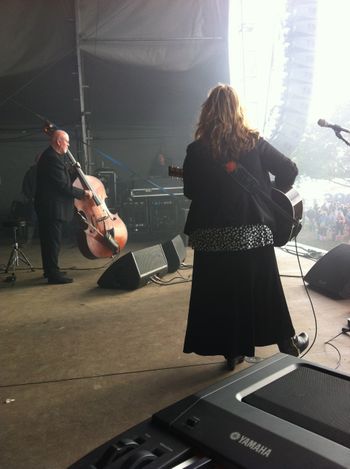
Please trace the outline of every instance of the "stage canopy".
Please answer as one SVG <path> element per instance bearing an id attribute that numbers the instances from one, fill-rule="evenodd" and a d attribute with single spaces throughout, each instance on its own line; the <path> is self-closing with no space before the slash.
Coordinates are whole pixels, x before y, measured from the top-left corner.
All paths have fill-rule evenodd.
<path id="1" fill-rule="evenodd" d="M 118 178 L 147 174 L 151 161 L 160 150 L 176 164 L 182 164 L 186 146 L 190 142 L 201 104 L 212 86 L 229 80 L 228 47 L 228 0 L 61 0 L 57 1 L 37 0 L 2 0 L 0 5 L 2 57 L 0 63 L 0 139 L 1 157 L 0 212 L 7 211 L 12 200 L 19 196 L 22 176 L 38 153 L 47 146 L 47 138 L 41 130 L 46 119 L 69 131 L 73 143 L 72 150 L 87 172 L 91 174 L 101 167 L 108 167 L 118 172 Z"/>

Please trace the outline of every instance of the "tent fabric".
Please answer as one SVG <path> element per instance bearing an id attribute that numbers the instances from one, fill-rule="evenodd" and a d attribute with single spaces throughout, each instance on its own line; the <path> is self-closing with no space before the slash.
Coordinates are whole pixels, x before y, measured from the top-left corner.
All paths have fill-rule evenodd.
<path id="1" fill-rule="evenodd" d="M 136 43 L 132 41 L 128 43 L 118 43 L 118 41 L 108 42 L 100 41 L 96 44 L 82 44 L 81 49 L 93 55 L 112 61 L 116 60 L 121 63 L 135 64 L 146 67 L 157 68 L 161 70 L 180 71 L 189 70 L 202 63 L 206 63 L 213 56 L 218 53 L 221 47 L 218 43 L 221 40 L 213 39 L 207 40 L 205 46 L 202 40 L 177 39 L 173 41 L 150 41 L 143 40 Z"/>
<path id="2" fill-rule="evenodd" d="M 100 3 L 85 0 L 81 0 L 80 45 L 82 50 L 98 57 L 118 62 L 157 68 L 164 70 L 188 70 L 197 65 L 207 62 L 210 57 L 218 53 L 223 43 L 226 44 L 227 32 L 227 10 L 223 1 L 174 0 L 170 2 L 127 0 L 118 2 L 107 0 L 103 3 L 103 12 Z"/>
<path id="3" fill-rule="evenodd" d="M 226 21 L 226 1 L 218 0 L 173 0 L 169 1 L 149 0 L 118 0 L 105 0 L 101 2 L 94 2 L 90 0 L 79 0 L 81 12 L 81 36 L 87 39 L 93 38 L 97 35 L 98 39 L 113 40 L 123 39 L 140 40 L 165 40 L 183 38 L 196 38 L 214 37 L 226 35 L 225 25 Z"/>
<path id="4" fill-rule="evenodd" d="M 77 0 L 75 5 L 73 0 L 62 0 L 55 2 L 44 0 L 3 0 L 0 4 L 0 17 L 4 19 L 0 32 L 1 43 L 6 45 L 2 50 L 2 59 L 0 65 L 0 76 L 17 74 L 44 67 L 63 58 L 76 49 L 76 29 L 81 50 L 95 56 L 117 62 L 149 66 L 169 70 L 187 70 L 196 65 L 207 61 L 227 40 L 227 0 L 176 0 L 159 2 L 158 0 L 125 0 L 121 1 L 109 0 L 98 1 L 86 0 Z"/>
<path id="5" fill-rule="evenodd" d="M 147 174 L 149 165 L 160 148 L 175 163 L 182 165 L 186 147 L 193 135 L 193 129 L 200 107 L 210 88 L 221 82 L 229 82 L 228 41 L 228 18 L 229 0 L 0 0 L 0 6 L 2 55 L 0 63 L 0 152 L 7 157 L 0 159 L 0 214 L 6 211 L 20 191 L 22 176 L 33 161 L 36 154 L 47 146 L 47 137 L 43 132 L 43 121 L 47 119 L 70 132 L 73 153 L 83 165 L 82 150 L 81 120 L 80 92 L 84 96 L 85 119 L 89 133 L 89 170 L 108 166 L 117 171 L 120 179 L 129 178 L 131 174 Z M 82 88 L 79 87 L 77 51 L 80 51 Z M 112 160 L 118 160 L 118 167 Z"/>
<path id="6" fill-rule="evenodd" d="M 42 0 L 1 0 L 0 5 L 0 16 L 1 20 L 0 39 L 2 46 L 0 66 L 0 76 L 14 75 L 42 68 L 66 56 L 76 49 L 74 24 L 72 20 L 74 12 L 74 2 L 67 0 L 63 0 L 55 2 Z"/>
<path id="7" fill-rule="evenodd" d="M 82 66 L 82 77 L 87 107 L 93 107 L 93 123 L 100 127 L 115 121 L 118 125 L 125 124 L 163 123 L 165 118 L 174 125 L 183 122 L 187 110 L 178 108 L 179 97 L 183 103 L 198 106 L 210 87 L 221 81 L 228 81 L 228 0 L 117 0 L 62 0 L 55 2 L 44 0 L 3 0 L 0 4 L 0 16 L 9 20 L 4 23 L 0 33 L 3 44 L 8 42 L 8 47 L 3 49 L 0 71 L 0 127 L 30 124 L 37 121 L 36 113 L 64 123 L 79 121 L 79 93 L 76 48 L 77 33 Z M 162 108 L 157 118 L 156 107 Z M 171 109 L 178 109 L 177 117 Z M 195 97 L 187 99 L 186 93 Z M 171 114 L 167 119 L 166 108 Z"/>

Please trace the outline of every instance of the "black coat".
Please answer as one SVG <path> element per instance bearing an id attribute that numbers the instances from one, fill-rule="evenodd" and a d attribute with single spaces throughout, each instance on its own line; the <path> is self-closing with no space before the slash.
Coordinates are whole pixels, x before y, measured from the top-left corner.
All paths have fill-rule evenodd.
<path id="1" fill-rule="evenodd" d="M 209 149 L 199 139 L 187 146 L 187 152 L 183 167 L 184 175 L 184 195 L 192 201 L 184 230 L 187 235 L 199 228 L 209 228 L 247 225 L 261 223 L 260 216 L 250 194 L 243 190 L 224 169 L 222 165 L 214 160 Z M 259 183 L 260 188 L 266 193 L 270 195 L 272 186 L 269 173 L 275 176 L 275 186 L 283 190 L 293 184 L 298 173 L 296 165 L 261 137 L 254 149 L 241 155 L 239 161 Z M 265 211 L 270 212 L 273 219 L 271 208 L 263 201 Z"/>
<path id="2" fill-rule="evenodd" d="M 30 167 L 25 174 L 23 179 L 22 186 L 22 193 L 24 194 L 28 201 L 33 201 L 35 196 L 36 188 L 36 181 L 37 165 L 35 164 Z"/>
<path id="3" fill-rule="evenodd" d="M 73 187 L 68 169 L 64 163 L 64 156 L 59 154 L 50 146 L 45 150 L 37 164 L 37 174 L 35 200 L 35 208 L 40 219 L 69 221 L 72 219 L 74 207 L 73 202 L 74 198 L 83 199 L 84 192 L 82 189 Z"/>
<path id="4" fill-rule="evenodd" d="M 233 251 L 207 251 L 195 250 L 194 255 L 192 284 L 188 320 L 184 348 L 184 352 L 189 353 L 193 352 L 202 355 L 223 355 L 227 357 L 254 356 L 256 347 L 275 344 L 295 334 L 281 283 L 273 246 L 269 245 L 264 247 Z M 189 145 L 184 165 L 184 194 L 192 200 L 185 228 L 187 235 L 199 228 L 238 226 L 261 223 L 260 216 L 250 194 L 243 190 L 223 168 L 222 166 L 214 161 L 208 148 L 200 141 L 196 141 Z M 258 181 L 262 189 L 268 194 L 271 190 L 270 173 L 275 175 L 276 186 L 282 189 L 293 184 L 298 171 L 294 163 L 261 138 L 254 149 L 240 156 L 240 162 Z"/>

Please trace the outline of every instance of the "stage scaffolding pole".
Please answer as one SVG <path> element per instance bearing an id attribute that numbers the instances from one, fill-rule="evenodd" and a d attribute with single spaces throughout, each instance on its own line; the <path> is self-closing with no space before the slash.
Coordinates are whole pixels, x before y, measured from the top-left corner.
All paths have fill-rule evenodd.
<path id="1" fill-rule="evenodd" d="M 75 0 L 75 21 L 76 43 L 77 66 L 78 72 L 79 96 L 80 109 L 81 123 L 80 121 L 81 126 L 82 148 L 83 160 L 81 163 L 85 172 L 88 174 L 91 174 L 92 164 L 90 142 L 91 137 L 90 133 L 87 129 L 86 117 L 88 113 L 85 108 L 85 99 L 84 92 L 85 88 L 88 88 L 88 85 L 84 84 L 83 66 L 82 62 L 80 46 L 80 15 L 79 0 Z"/>

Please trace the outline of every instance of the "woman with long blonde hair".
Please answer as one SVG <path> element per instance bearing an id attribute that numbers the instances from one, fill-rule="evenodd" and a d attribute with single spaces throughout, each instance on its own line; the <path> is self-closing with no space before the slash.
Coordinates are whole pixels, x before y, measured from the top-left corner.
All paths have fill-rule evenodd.
<path id="1" fill-rule="evenodd" d="M 298 173 L 296 165 L 259 135 L 258 131 L 249 126 L 237 94 L 230 85 L 220 84 L 211 90 L 202 107 L 195 135 L 195 140 L 188 146 L 183 168 L 184 172 L 184 195 L 192 200 L 184 231 L 189 237 L 189 243 L 194 250 L 193 276 L 184 351 L 201 355 L 222 355 L 226 358 L 228 368 L 232 370 L 246 356 L 251 357 L 255 355 L 255 347 L 277 344 L 280 351 L 297 356 L 308 346 L 308 336 L 304 332 L 296 336 L 280 280 L 274 249 L 274 215 L 267 199 L 259 201 L 263 210 L 258 210 L 253 196 L 233 179 L 232 175 L 239 166 L 247 170 L 268 197 L 271 191 L 270 173 L 275 177 L 275 186 L 283 190 L 292 185 Z"/>

